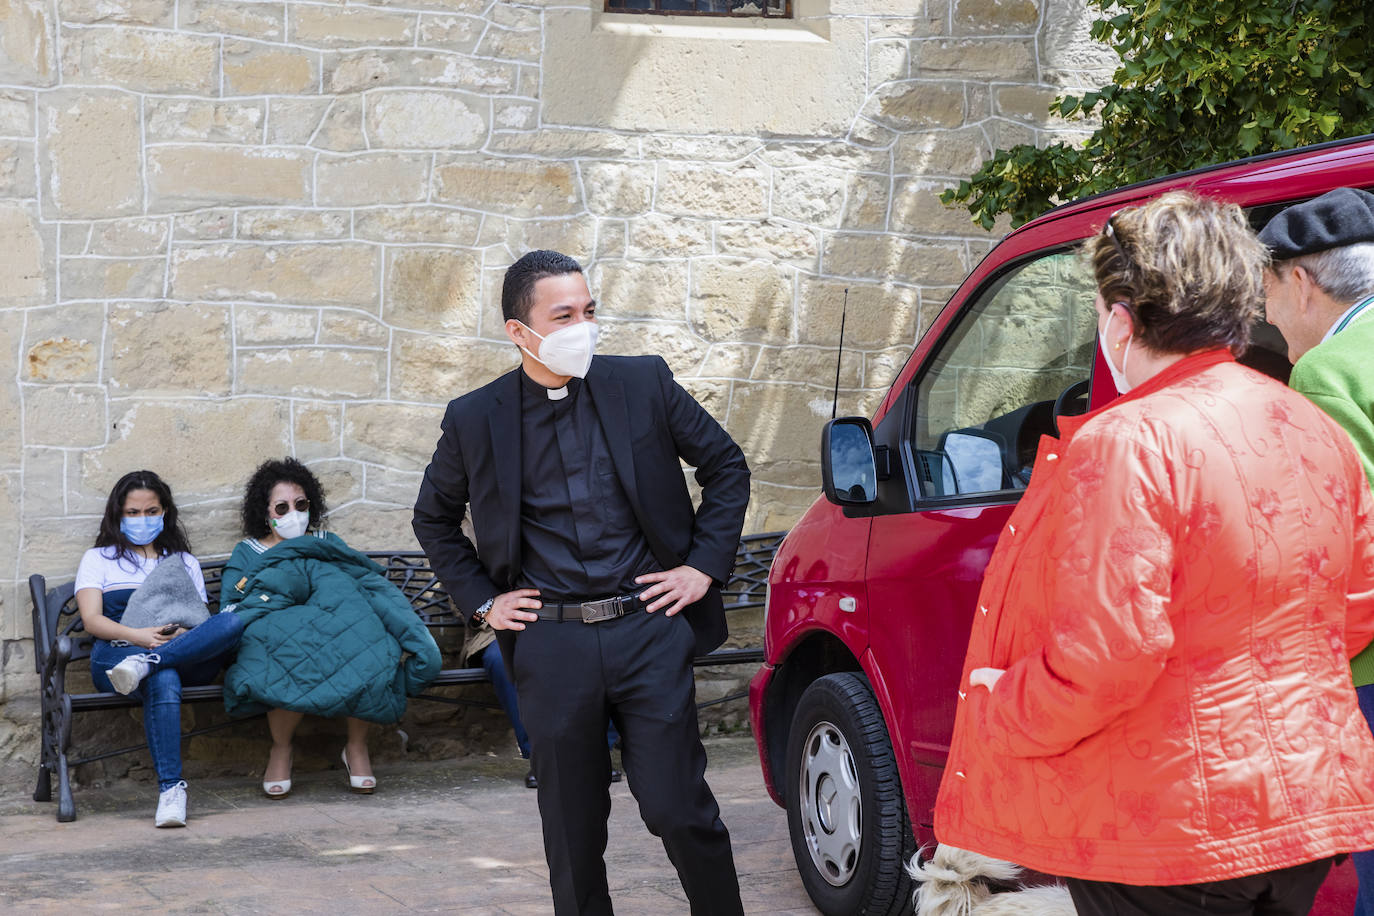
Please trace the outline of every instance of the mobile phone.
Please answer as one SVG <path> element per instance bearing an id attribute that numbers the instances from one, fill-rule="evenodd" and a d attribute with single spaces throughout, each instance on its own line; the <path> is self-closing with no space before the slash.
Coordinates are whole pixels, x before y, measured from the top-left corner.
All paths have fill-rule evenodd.
<path id="1" fill-rule="evenodd" d="M 173 635 L 178 628 L 178 624 L 172 623 L 160 628 L 159 634 L 165 636 Z"/>

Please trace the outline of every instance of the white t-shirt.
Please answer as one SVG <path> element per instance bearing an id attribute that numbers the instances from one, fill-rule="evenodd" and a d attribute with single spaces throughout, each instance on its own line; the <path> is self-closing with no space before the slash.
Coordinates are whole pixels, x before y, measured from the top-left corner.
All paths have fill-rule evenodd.
<path id="1" fill-rule="evenodd" d="M 140 555 L 117 557 L 115 547 L 89 548 L 81 559 L 75 579 L 75 591 L 87 588 L 97 588 L 104 592 L 138 588 L 154 568 L 162 562 L 177 558 L 182 562 L 203 600 L 208 600 L 202 572 L 198 561 L 188 553 L 171 554 L 165 557 L 145 558 Z"/>

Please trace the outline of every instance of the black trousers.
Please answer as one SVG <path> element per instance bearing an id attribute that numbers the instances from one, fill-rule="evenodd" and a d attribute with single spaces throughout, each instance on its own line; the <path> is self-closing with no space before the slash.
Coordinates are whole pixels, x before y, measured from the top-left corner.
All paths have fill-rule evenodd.
<path id="1" fill-rule="evenodd" d="M 1332 867 L 1332 859 L 1323 859 L 1288 868 L 1227 880 L 1175 886 L 1137 886 L 1113 883 L 1066 879 L 1077 913 L 1081 916 L 1190 916 L 1194 914 L 1254 914 L 1258 916 L 1304 916 L 1309 913 L 1318 890 Z"/>
<path id="2" fill-rule="evenodd" d="M 640 611 L 595 624 L 538 620 L 516 637 L 513 659 L 519 706 L 529 737 L 556 915 L 612 914 L 604 857 L 608 834 L 610 758 L 605 738 L 609 716 L 622 735 L 622 759 L 629 784 L 647 829 L 661 839 L 695 914 L 743 914 L 729 836 L 705 779 L 706 757 L 698 732 L 692 664 L 695 639 L 686 618 Z"/>

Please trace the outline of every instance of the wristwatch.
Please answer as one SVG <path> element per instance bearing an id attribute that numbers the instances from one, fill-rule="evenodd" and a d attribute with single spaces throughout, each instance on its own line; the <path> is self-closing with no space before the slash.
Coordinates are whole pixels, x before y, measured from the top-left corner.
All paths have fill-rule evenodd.
<path id="1" fill-rule="evenodd" d="M 486 616 L 494 605 L 494 597 L 489 599 L 471 614 L 470 623 L 474 629 L 479 628 L 485 623 Z"/>

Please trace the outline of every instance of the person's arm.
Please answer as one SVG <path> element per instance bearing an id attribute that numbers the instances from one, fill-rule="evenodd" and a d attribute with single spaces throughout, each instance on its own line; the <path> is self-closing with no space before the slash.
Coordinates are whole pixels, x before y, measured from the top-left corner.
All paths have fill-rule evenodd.
<path id="1" fill-rule="evenodd" d="M 491 580 L 479 559 L 474 544 L 460 529 L 468 503 L 468 477 L 461 448 L 456 407 L 451 403 L 440 426 L 442 431 L 431 461 L 425 472 L 414 509 L 412 525 L 416 538 L 427 555 L 434 573 L 440 579 L 455 605 L 466 617 L 500 593 L 500 588 Z"/>
<path id="2" fill-rule="evenodd" d="M 222 571 L 219 598 L 221 612 L 231 605 L 236 605 L 243 597 L 242 593 L 238 590 L 237 585 L 244 577 L 244 571 L 247 567 L 247 546 L 241 541 L 234 548 Z"/>
<path id="3" fill-rule="evenodd" d="M 76 578 L 76 599 L 84 630 L 93 637 L 107 641 L 122 640 L 147 649 L 154 649 L 173 638 L 172 634 L 163 634 L 160 627 L 131 628 L 106 617 L 103 612 L 103 592 L 98 571 L 100 560 L 97 551 L 88 551 L 81 561 Z"/>
<path id="4" fill-rule="evenodd" d="M 208 604 L 208 596 L 205 584 L 203 571 L 199 562 L 191 553 L 181 553 L 179 556 L 202 600 Z"/>
<path id="5" fill-rule="evenodd" d="M 1058 496 L 1057 526 L 1048 549 L 1059 561 L 1050 592 L 1044 597 L 1050 611 L 1044 649 L 1014 661 L 999 677 L 982 668 L 979 679 L 992 685 L 988 688 L 968 686 L 969 698 L 978 705 L 978 736 L 1002 754 L 1020 757 L 1052 756 L 1064 752 L 1143 700 L 1162 672 L 1175 638 L 1169 616 L 1175 548 L 1170 520 L 1176 510 L 1159 450 L 1142 447 L 1131 436 L 1109 431 L 1072 444 L 1062 459 L 1067 462 L 1065 480 L 1092 479 L 1098 467 L 1113 470 L 1094 487 L 1071 487 Z"/>

